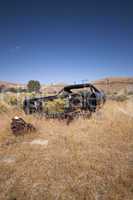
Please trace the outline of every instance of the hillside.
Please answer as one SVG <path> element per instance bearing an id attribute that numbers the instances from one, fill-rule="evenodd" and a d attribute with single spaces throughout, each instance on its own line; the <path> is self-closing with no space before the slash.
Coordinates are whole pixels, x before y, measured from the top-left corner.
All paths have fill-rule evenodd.
<path id="1" fill-rule="evenodd" d="M 90 82 L 93 84 L 98 88 L 103 90 L 107 93 L 114 93 L 124 91 L 132 91 L 133 93 L 133 77 L 109 77 L 111 78 L 106 78 Z M 50 94 L 52 93 L 56 93 L 62 89 L 63 88 L 65 84 L 60 84 L 56 85 L 47 85 L 43 86 L 42 92 L 43 91 Z"/>
<path id="2" fill-rule="evenodd" d="M 25 84 L 17 83 L 10 82 L 4 81 L 0 81 L 0 87 L 4 86 L 2 87 L 7 88 L 17 88 L 18 87 L 25 88 Z"/>
<path id="3" fill-rule="evenodd" d="M 104 90 L 106 92 L 113 93 L 118 92 L 124 90 L 129 91 L 133 91 L 133 77 L 108 77 L 103 79 L 92 81 L 92 85 L 93 84 L 98 88 Z M 48 94 L 54 94 L 59 92 L 66 84 L 65 83 L 61 83 L 59 84 L 52 84 L 50 85 L 46 84 L 42 84 L 42 89 L 41 89 L 43 93 Z M 0 81 L 0 87 L 3 86 L 6 88 L 18 88 L 16 87 L 26 88 L 26 84 L 17 83 L 13 83 L 2 81 Z"/>
<path id="4" fill-rule="evenodd" d="M 110 78 L 100 79 L 102 80 L 97 80 L 92 82 L 96 87 L 105 91 L 106 92 L 113 93 L 118 92 L 122 90 L 133 91 L 133 77 L 108 77 Z"/>

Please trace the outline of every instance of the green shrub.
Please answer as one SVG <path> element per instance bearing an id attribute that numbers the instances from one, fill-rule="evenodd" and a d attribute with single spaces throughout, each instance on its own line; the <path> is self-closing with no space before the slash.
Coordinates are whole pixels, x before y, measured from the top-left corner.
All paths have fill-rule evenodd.
<path id="1" fill-rule="evenodd" d="M 130 91 L 129 90 L 128 95 L 133 95 L 133 91 Z"/>
<path id="2" fill-rule="evenodd" d="M 115 97 L 115 100 L 121 102 L 125 101 L 129 98 L 125 95 L 119 95 Z"/>
<path id="3" fill-rule="evenodd" d="M 30 80 L 27 85 L 27 87 L 30 92 L 35 92 L 33 91 L 38 92 L 39 92 L 39 91 L 41 87 L 40 82 L 36 80 Z"/>

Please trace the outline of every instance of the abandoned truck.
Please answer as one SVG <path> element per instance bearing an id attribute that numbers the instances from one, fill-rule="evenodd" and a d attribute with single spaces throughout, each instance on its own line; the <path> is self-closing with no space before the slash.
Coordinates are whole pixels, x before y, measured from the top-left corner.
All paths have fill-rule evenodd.
<path id="1" fill-rule="evenodd" d="M 94 86 L 91 84 L 87 83 L 85 84 L 67 85 L 57 94 L 53 96 L 36 97 L 32 98 L 26 98 L 23 103 L 23 109 L 25 113 L 26 114 L 30 114 L 37 113 L 44 114 L 46 117 L 50 118 L 58 118 L 56 117 L 66 118 L 69 116 L 74 116 L 72 117 L 79 116 L 89 116 L 92 114 L 91 113 L 95 112 L 105 104 L 106 98 L 104 92 L 99 90 Z M 48 106 L 49 102 L 57 102 L 60 98 L 60 102 L 63 102 L 63 107 L 61 110 L 57 109 L 51 111 Z"/>

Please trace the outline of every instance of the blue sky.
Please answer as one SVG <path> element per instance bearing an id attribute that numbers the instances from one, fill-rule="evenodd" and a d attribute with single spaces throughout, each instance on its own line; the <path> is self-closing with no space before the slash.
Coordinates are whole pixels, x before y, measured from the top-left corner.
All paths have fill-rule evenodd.
<path id="1" fill-rule="evenodd" d="M 33 79 L 38 80 L 43 83 L 67 82 L 71 83 L 76 81 L 79 82 L 83 80 L 93 80 L 113 76 L 133 76 L 133 19 L 132 12 L 133 4 L 129 1 L 113 1 L 108 5 L 102 0 L 100 5 L 97 1 L 76 1 L 72 1 L 64 4 L 57 1 L 47 3 L 47 1 L 34 1 L 30 4 L 29 0 L 27 4 L 25 0 L 23 1 L 8 1 L 0 5 L 0 80 L 4 80 L 14 82 L 19 82 L 26 83 L 28 80 Z"/>

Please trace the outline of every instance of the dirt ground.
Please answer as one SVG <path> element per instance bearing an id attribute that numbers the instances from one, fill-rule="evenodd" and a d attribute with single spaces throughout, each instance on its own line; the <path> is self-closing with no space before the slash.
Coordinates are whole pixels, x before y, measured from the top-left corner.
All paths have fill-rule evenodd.
<path id="1" fill-rule="evenodd" d="M 107 102 L 104 108 L 93 115 L 91 119 L 80 119 L 72 122 L 68 127 L 64 121 L 48 120 L 35 116 L 25 116 L 24 114 L 17 111 L 9 111 L 9 113 L 0 114 L 0 196 L 0 200 L 133 200 L 133 130 L 132 103 Z M 10 119 L 17 114 L 22 116 L 28 122 L 32 122 L 37 129 L 37 132 L 17 137 L 13 136 L 10 130 Z"/>

